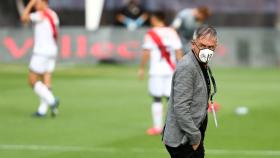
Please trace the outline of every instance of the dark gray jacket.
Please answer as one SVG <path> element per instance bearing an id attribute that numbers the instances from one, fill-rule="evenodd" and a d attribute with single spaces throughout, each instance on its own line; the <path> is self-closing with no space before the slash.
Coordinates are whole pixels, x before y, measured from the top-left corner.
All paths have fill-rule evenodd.
<path id="1" fill-rule="evenodd" d="M 208 94 L 206 85 L 204 77 L 202 71 L 198 62 L 193 52 L 188 52 L 178 64 L 175 71 L 172 82 L 172 87 L 170 99 L 168 105 L 165 127 L 163 133 L 163 142 L 167 145 L 171 147 L 176 147 L 182 144 L 198 144 L 201 139 L 201 134 L 199 128 L 202 122 L 205 118 L 207 114 L 208 100 Z"/>

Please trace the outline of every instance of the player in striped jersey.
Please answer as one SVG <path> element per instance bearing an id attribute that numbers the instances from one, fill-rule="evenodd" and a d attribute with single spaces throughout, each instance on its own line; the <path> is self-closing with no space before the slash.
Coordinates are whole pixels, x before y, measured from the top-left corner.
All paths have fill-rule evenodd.
<path id="1" fill-rule="evenodd" d="M 163 13 L 152 13 L 150 20 L 152 27 L 147 33 L 144 38 L 143 51 L 143 55 L 140 67 L 138 74 L 141 79 L 144 75 L 145 65 L 150 61 L 149 76 L 149 93 L 153 98 L 152 109 L 153 127 L 147 130 L 147 134 L 152 135 L 157 135 L 161 133 L 162 129 L 163 108 L 162 99 L 165 98 L 169 99 L 171 89 L 171 85 L 172 77 L 176 64 L 176 62 L 182 58 L 182 45 L 178 35 L 174 29 L 165 25 L 165 18 Z"/>
<path id="2" fill-rule="evenodd" d="M 58 112 L 57 109 L 58 105 L 58 101 L 55 97 L 51 90 L 51 84 L 52 72 L 54 71 L 57 53 L 58 49 L 57 44 L 58 32 L 59 20 L 57 14 L 52 10 L 48 6 L 48 0 L 30 0 L 23 12 L 21 19 L 23 23 L 27 23 L 32 22 L 34 27 L 34 47 L 32 56 L 29 67 L 29 82 L 32 87 L 34 91 L 38 96 L 40 100 L 40 104 L 38 109 L 34 116 L 42 117 L 46 115 L 49 107 L 50 107 L 52 116 L 56 116 Z M 33 8 L 35 8 L 35 12 L 31 12 Z"/>

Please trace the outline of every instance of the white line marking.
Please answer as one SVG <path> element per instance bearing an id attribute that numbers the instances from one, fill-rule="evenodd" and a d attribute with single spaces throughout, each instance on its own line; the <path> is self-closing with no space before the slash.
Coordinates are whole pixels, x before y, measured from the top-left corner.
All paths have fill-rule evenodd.
<path id="1" fill-rule="evenodd" d="M 151 149 L 141 148 L 127 148 L 125 149 L 105 147 L 92 147 L 72 146 L 61 146 L 41 145 L 22 145 L 4 144 L 0 144 L 0 150 L 20 150 L 41 151 L 49 151 L 70 152 L 109 152 L 114 153 L 119 152 L 123 152 L 144 153 L 166 153 L 165 149 L 153 148 L 155 149 L 149 148 Z M 275 156 L 279 157 L 280 155 L 280 150 L 237 150 L 217 149 L 206 149 L 206 154 L 213 155 L 234 155 L 255 156 Z"/>

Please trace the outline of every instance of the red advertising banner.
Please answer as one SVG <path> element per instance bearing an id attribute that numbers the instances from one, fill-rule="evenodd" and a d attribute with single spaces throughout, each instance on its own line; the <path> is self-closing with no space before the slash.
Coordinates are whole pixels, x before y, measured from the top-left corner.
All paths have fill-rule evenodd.
<path id="1" fill-rule="evenodd" d="M 59 63 L 89 64 L 96 63 L 100 61 L 111 61 L 121 63 L 139 63 L 142 48 L 141 48 L 143 37 L 147 30 L 148 29 L 140 29 L 136 31 L 128 31 L 123 28 L 116 28 L 110 27 L 99 29 L 101 30 L 90 32 L 83 29 L 85 28 L 62 28 L 60 32 L 60 37 L 58 41 L 59 45 L 59 52 L 58 59 Z M 219 39 L 219 45 L 216 51 L 213 60 L 216 66 L 224 66 L 228 67 L 237 66 L 280 66 L 280 46 L 276 43 L 280 43 L 280 39 L 276 30 L 249 29 L 251 30 L 240 29 L 220 28 L 218 29 Z M 0 29 L 0 62 L 7 62 L 11 63 L 28 62 L 32 52 L 33 46 L 32 29 L 7 28 L 5 29 Z"/>

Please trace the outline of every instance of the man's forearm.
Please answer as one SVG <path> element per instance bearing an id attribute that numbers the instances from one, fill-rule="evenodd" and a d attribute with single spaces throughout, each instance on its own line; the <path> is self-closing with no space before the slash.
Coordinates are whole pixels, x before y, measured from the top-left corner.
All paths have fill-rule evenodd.
<path id="1" fill-rule="evenodd" d="M 143 53 L 143 54 L 140 64 L 140 69 L 145 69 L 145 67 L 149 59 L 149 51 L 148 50 L 144 50 Z"/>
<path id="2" fill-rule="evenodd" d="M 29 20 L 29 14 L 30 14 L 32 9 L 35 4 L 36 0 L 31 0 L 26 7 L 23 12 L 22 17 L 21 15 L 21 20 L 24 22 L 28 22 Z"/>

